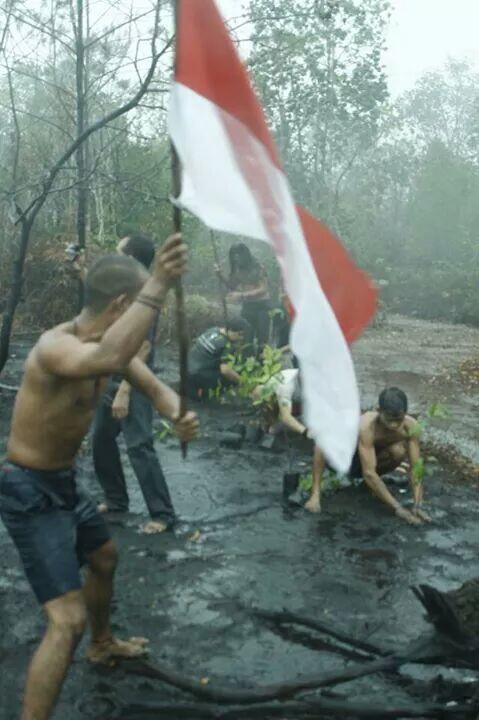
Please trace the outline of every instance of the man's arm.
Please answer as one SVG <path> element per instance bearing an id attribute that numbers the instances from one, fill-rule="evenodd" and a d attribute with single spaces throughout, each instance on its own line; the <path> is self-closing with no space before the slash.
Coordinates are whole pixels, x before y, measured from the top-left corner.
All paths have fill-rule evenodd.
<path id="1" fill-rule="evenodd" d="M 199 424 L 196 414 L 190 411 L 180 419 L 180 398 L 174 390 L 160 381 L 150 369 L 136 356 L 129 365 L 125 373 L 125 377 L 129 383 L 149 398 L 157 412 L 165 417 L 174 424 L 176 433 L 181 440 L 187 442 L 196 438 L 199 430 Z"/>
<path id="2" fill-rule="evenodd" d="M 123 380 L 121 383 L 113 400 L 111 409 L 113 417 L 118 420 L 122 420 L 128 416 L 132 386 L 130 384 L 127 380 Z M 151 350 L 151 344 L 149 340 L 145 340 L 142 345 L 136 357 L 145 362 Z"/>
<path id="3" fill-rule="evenodd" d="M 105 333 L 100 342 L 82 343 L 74 336 L 55 330 L 45 333 L 38 346 L 38 356 L 40 362 L 46 370 L 57 375 L 74 378 L 84 378 L 124 372 L 139 350 L 157 313 L 156 309 L 135 301 Z M 145 284 L 140 294 L 147 296 L 158 302 L 158 307 L 163 302 L 172 283 L 185 272 L 186 264 L 186 246 L 182 243 L 180 235 L 175 235 L 166 242 L 155 258 L 153 274 Z"/>
<path id="4" fill-rule="evenodd" d="M 240 375 L 232 368 L 228 364 L 224 362 L 220 364 L 220 369 L 221 375 L 230 381 L 236 384 L 239 384 L 241 380 Z"/>
<path id="5" fill-rule="evenodd" d="M 299 434 L 306 434 L 307 430 L 305 426 L 294 417 L 292 413 L 292 403 L 284 399 L 278 398 L 279 408 L 279 419 L 291 430 Z"/>
<path id="6" fill-rule="evenodd" d="M 393 497 L 377 472 L 377 460 L 375 451 L 373 434 L 369 431 L 365 432 L 360 433 L 359 446 L 359 453 L 364 479 L 367 485 L 376 497 L 393 510 L 397 516 L 411 524 L 420 524 L 420 520 L 407 510 L 403 508 L 397 500 Z"/>

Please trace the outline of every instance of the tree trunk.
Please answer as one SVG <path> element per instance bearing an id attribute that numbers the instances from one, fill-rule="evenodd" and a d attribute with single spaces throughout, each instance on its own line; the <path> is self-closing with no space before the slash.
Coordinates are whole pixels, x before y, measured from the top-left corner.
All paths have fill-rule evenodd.
<path id="1" fill-rule="evenodd" d="M 84 0 L 77 0 L 76 62 L 76 126 L 77 138 L 83 135 L 86 126 L 87 106 L 85 79 L 85 54 L 84 31 Z M 86 141 L 77 148 L 76 157 L 78 186 L 77 197 L 77 242 L 83 252 L 86 247 L 86 241 L 88 217 L 88 202 L 89 198 L 87 174 L 88 141 Z M 83 304 L 83 284 L 80 280 L 78 303 L 80 309 Z"/>
<path id="2" fill-rule="evenodd" d="M 16 258 L 13 265 L 12 272 L 12 280 L 10 289 L 2 319 L 2 325 L 0 333 L 0 373 L 2 372 L 9 356 L 10 341 L 14 318 L 16 309 L 21 298 L 23 283 L 23 272 L 27 248 L 29 243 L 31 228 L 31 222 L 27 220 L 23 220 L 21 226 L 20 239 Z"/>

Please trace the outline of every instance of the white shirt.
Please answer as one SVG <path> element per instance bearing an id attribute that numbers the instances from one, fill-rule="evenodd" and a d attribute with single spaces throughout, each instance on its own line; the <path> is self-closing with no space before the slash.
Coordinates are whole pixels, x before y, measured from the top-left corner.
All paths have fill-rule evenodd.
<path id="1" fill-rule="evenodd" d="M 280 372 L 268 381 L 266 385 L 267 389 L 275 392 L 279 406 L 291 406 L 293 403 L 293 397 L 296 389 L 299 372 L 299 369 L 287 369 Z"/>

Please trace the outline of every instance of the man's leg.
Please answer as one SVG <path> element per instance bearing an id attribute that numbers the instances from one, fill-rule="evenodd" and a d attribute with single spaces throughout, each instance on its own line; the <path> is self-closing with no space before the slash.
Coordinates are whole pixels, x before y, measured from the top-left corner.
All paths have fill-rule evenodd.
<path id="1" fill-rule="evenodd" d="M 126 642 L 113 637 L 110 625 L 111 600 L 113 593 L 113 579 L 117 563 L 117 551 L 111 540 L 89 555 L 87 575 L 83 591 L 91 632 L 91 644 L 87 653 L 88 659 L 95 664 L 113 664 L 116 659 L 139 657 L 145 654 L 145 647 L 148 642 L 145 638 L 131 638 Z"/>
<path id="2" fill-rule="evenodd" d="M 147 526 L 158 531 L 169 526 L 175 521 L 175 514 L 166 480 L 154 446 L 153 435 L 153 411 L 150 401 L 139 392 L 132 390 L 129 415 L 122 423 L 122 428 L 130 461 L 137 478 L 149 512 L 153 520 L 158 522 L 158 527 L 151 525 Z"/>
<path id="3" fill-rule="evenodd" d="M 44 607 L 48 620 L 48 626 L 42 641 L 33 658 L 28 672 L 22 716 L 22 720 L 47 720 L 50 716 L 57 700 L 73 656 L 74 651 L 84 631 L 86 622 L 86 612 L 85 605 L 81 591 L 71 591 L 60 597 L 46 603 Z"/>
<path id="4" fill-rule="evenodd" d="M 128 511 L 129 501 L 128 494 L 119 451 L 116 439 L 121 429 L 120 422 L 113 418 L 110 403 L 104 398 L 99 405 L 94 420 L 92 436 L 92 444 L 94 465 L 97 478 L 104 491 L 106 503 L 109 510 L 124 512 Z"/>
<path id="5" fill-rule="evenodd" d="M 88 568 L 83 591 L 90 625 L 92 644 L 101 643 L 111 639 L 110 617 L 111 601 L 113 593 L 113 580 L 118 558 L 117 551 L 114 543 L 110 540 L 89 556 Z"/>
<path id="6" fill-rule="evenodd" d="M 309 500 L 306 503 L 304 507 L 309 511 L 315 513 L 319 513 L 321 509 L 321 489 L 322 477 L 325 466 L 325 459 L 320 449 L 316 446 L 314 451 L 313 468 L 313 481 L 311 493 Z"/>

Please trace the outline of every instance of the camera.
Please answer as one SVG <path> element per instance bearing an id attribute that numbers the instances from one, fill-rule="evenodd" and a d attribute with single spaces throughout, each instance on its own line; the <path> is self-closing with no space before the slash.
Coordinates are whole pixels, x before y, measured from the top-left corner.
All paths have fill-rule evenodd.
<path id="1" fill-rule="evenodd" d="M 67 247 L 65 251 L 67 257 L 69 261 L 73 262 L 75 261 L 80 257 L 81 249 L 79 245 L 75 243 L 70 243 Z"/>

